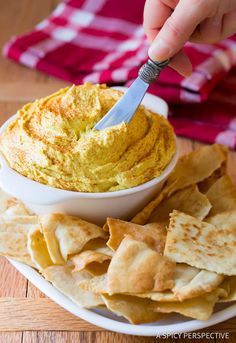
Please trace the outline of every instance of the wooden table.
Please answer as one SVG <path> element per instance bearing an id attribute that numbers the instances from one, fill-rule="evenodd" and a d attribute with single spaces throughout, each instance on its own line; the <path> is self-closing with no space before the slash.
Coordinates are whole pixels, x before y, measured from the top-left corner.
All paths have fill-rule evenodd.
<path id="1" fill-rule="evenodd" d="M 4 257 L 0 259 L 0 343 L 34 343 L 38 342 L 63 343 L 75 342 L 98 343 L 114 342 L 119 343 L 130 343 L 155 342 L 162 341 L 161 339 L 129 336 L 108 332 L 90 324 L 76 317 L 62 309 L 46 297 L 11 266 Z M 6 60 L 0 55 L 0 124 L 13 114 L 26 102 L 48 94 L 67 84 L 66 83 Z M 31 28 L 49 14 L 59 1 L 53 0 L 0 0 L 0 47 L 13 35 L 21 33 Z M 212 328 L 211 331 L 229 331 L 231 337 L 227 342 L 233 342 L 236 336 L 236 317 Z M 200 144 L 183 138 L 179 140 L 182 153 L 190 151 Z M 229 171 L 236 185 L 236 153 L 230 151 L 229 162 Z M 217 338 L 214 342 L 221 342 Z M 165 340 L 166 343 L 173 340 Z"/>

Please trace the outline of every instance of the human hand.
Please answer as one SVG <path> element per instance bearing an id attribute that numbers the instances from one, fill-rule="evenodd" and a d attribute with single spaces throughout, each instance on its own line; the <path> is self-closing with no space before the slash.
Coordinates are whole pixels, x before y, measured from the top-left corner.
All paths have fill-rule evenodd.
<path id="1" fill-rule="evenodd" d="M 150 58 L 157 61 L 162 61 L 171 57 L 170 66 L 184 76 L 190 75 L 192 70 L 191 63 L 187 55 L 183 52 L 182 48 L 187 41 L 191 41 L 197 43 L 213 44 L 231 35 L 236 32 L 236 0 L 146 0 L 144 11 L 144 29 L 150 43 L 149 54 Z"/>

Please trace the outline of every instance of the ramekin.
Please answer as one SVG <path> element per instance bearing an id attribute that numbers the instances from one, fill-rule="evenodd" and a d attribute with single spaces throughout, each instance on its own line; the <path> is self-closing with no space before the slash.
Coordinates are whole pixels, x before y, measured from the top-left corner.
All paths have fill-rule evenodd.
<path id="1" fill-rule="evenodd" d="M 108 216 L 123 219 L 130 219 L 150 201 L 160 190 L 163 184 L 175 166 L 178 158 L 178 154 L 177 149 L 171 161 L 159 177 L 138 186 L 128 189 L 111 192 L 89 193 L 70 191 L 51 187 L 29 179 L 10 168 L 4 156 L 0 153 L 0 162 L 1 166 L 0 173 L 0 187 L 9 194 L 19 199 L 32 211 L 37 214 L 45 214 L 59 212 L 77 216 L 83 219 L 102 225 Z M 167 118 L 168 110 L 168 105 L 164 100 L 156 96 L 147 93 L 142 102 L 145 107 Z M 9 124 L 15 119 L 16 115 L 14 115 L 6 121 L 0 129 L 0 134 L 2 134 Z M 126 87 L 115 87 L 125 92 Z"/>

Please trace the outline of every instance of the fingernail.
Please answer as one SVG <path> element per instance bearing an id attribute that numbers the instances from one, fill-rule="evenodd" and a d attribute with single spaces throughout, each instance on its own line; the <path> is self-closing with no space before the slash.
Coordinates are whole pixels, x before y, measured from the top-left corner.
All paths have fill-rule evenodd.
<path id="1" fill-rule="evenodd" d="M 148 54 L 151 59 L 155 61 L 160 61 L 160 62 L 169 58 L 170 57 L 171 50 L 169 46 L 165 42 L 162 38 L 159 38 L 153 42 L 148 51 Z"/>

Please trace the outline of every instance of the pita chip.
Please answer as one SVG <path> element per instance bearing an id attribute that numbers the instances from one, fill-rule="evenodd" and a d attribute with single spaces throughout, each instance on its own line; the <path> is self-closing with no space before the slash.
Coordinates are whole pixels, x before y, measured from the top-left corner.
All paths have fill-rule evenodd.
<path id="1" fill-rule="evenodd" d="M 82 280 L 79 284 L 80 287 L 85 290 L 88 291 L 99 294 L 104 294 L 108 293 L 107 280 L 107 274 L 105 274 L 90 279 Z M 150 300 L 157 301 L 178 301 L 178 298 L 173 292 L 169 291 L 159 292 L 154 291 L 154 292 L 135 293 L 136 298 L 137 297 L 144 298 L 149 298 Z M 133 293 L 129 293 L 126 295 L 133 295 Z"/>
<path id="2" fill-rule="evenodd" d="M 166 291 L 162 292 L 151 292 L 139 293 L 135 293 L 135 296 L 142 298 L 148 298 L 151 300 L 161 302 L 170 302 L 179 301 L 178 297 L 172 292 L 170 291 Z"/>
<path id="3" fill-rule="evenodd" d="M 108 293 L 107 280 L 107 274 L 103 274 L 103 275 L 96 276 L 92 278 L 88 278 L 80 281 L 78 285 L 79 285 L 79 287 L 86 291 L 88 291 L 97 294 L 101 294 Z"/>
<path id="4" fill-rule="evenodd" d="M 30 212 L 25 206 L 22 202 L 6 193 L 1 189 L 0 190 L 0 214 L 9 215 L 28 215 L 32 214 Z"/>
<path id="5" fill-rule="evenodd" d="M 236 230 L 229 227 L 225 228 L 219 228 L 209 223 L 200 221 L 200 220 L 178 211 L 173 211 L 170 217 L 170 225 L 168 229 L 167 237 L 164 255 L 176 262 L 188 264 L 197 268 L 215 272 L 219 274 L 230 275 L 236 275 L 236 256 L 235 252 L 236 240 Z"/>
<path id="6" fill-rule="evenodd" d="M 0 190 L 0 213 L 1 213 L 5 212 L 8 208 L 13 206 L 20 202 L 19 201 L 13 197 L 6 193 L 1 189 Z"/>
<path id="7" fill-rule="evenodd" d="M 214 183 L 224 175 L 226 174 L 227 164 L 227 160 L 225 160 L 218 169 L 217 169 L 208 177 L 202 181 L 197 183 L 199 189 L 201 193 L 207 193 L 207 192 Z"/>
<path id="8" fill-rule="evenodd" d="M 88 290 L 95 293 L 106 293 L 110 294 L 119 293 L 142 293 L 149 290 L 157 290 L 170 289 L 173 285 L 172 276 L 175 264 L 166 259 L 153 250 L 148 247 L 145 243 L 134 240 L 128 236 L 126 236 L 115 253 L 108 268 L 108 270 L 106 274 L 95 277 L 89 280 L 85 280 L 80 283 L 80 285 L 84 290 Z"/>
<path id="9" fill-rule="evenodd" d="M 224 278 L 223 276 L 216 273 L 198 269 L 194 267 L 189 266 L 186 264 L 177 264 L 173 276 L 174 286 L 171 291 L 159 292 L 148 292 L 134 295 L 141 297 L 148 298 L 154 301 L 167 301 L 165 302 L 181 301 L 202 295 L 208 293 L 217 288 L 222 282 Z"/>
<path id="10" fill-rule="evenodd" d="M 197 149 L 190 153 L 181 157 L 177 163 L 176 167 L 169 177 L 165 186 L 155 199 L 150 202 L 147 206 L 132 219 L 132 222 L 139 224 L 143 224 L 147 223 L 152 213 L 163 200 L 171 195 L 177 191 L 189 186 L 200 182 L 204 180 L 210 176 L 218 169 L 224 164 L 227 159 L 227 151 L 225 147 L 217 144 L 206 146 Z"/>
<path id="11" fill-rule="evenodd" d="M 41 270 L 53 265 L 53 263 L 50 257 L 44 237 L 40 230 L 40 226 L 39 225 L 29 230 L 28 234 L 27 247 L 31 258 L 34 263 L 39 270 Z"/>
<path id="12" fill-rule="evenodd" d="M 211 208 L 211 204 L 205 195 L 199 192 L 198 188 L 195 184 L 178 191 L 165 200 L 161 202 L 153 212 L 148 220 L 150 222 L 156 222 L 164 225 L 168 225 L 169 221 L 169 214 L 174 210 L 178 210 L 182 212 L 186 213 L 200 219 L 204 219 L 208 214 Z"/>
<path id="13" fill-rule="evenodd" d="M 140 293 L 153 290 L 160 291 L 172 288 L 173 284 L 173 272 L 175 263 L 164 257 L 153 250 L 145 243 L 135 240 L 128 236 L 126 236 L 116 251 L 110 263 L 107 274 L 107 280 L 108 292 L 109 294 L 120 293 Z"/>
<path id="14" fill-rule="evenodd" d="M 0 255 L 6 256 L 30 265 L 35 266 L 31 260 L 29 253 L 27 249 L 27 236 L 30 229 L 39 227 L 37 217 L 35 216 L 10 216 L 12 217 L 2 215 L 0 218 Z"/>
<path id="15" fill-rule="evenodd" d="M 222 282 L 224 280 L 224 276 L 216 273 L 205 270 L 199 270 L 195 268 L 194 268 L 197 272 L 197 273 L 193 278 L 189 280 L 184 284 L 182 279 L 181 278 L 176 280 L 174 278 L 175 284 L 175 285 L 172 291 L 177 297 L 179 301 L 183 301 L 183 300 L 199 296 L 212 291 L 218 287 Z M 180 280 L 183 282 L 178 282 Z M 188 267 L 187 264 L 186 267 Z"/>
<path id="16" fill-rule="evenodd" d="M 178 162 L 174 170 L 168 179 L 167 184 L 167 188 L 171 185 L 169 192 L 171 194 L 177 190 L 182 189 L 186 187 L 200 182 L 209 177 L 226 161 L 227 157 L 227 149 L 222 145 L 216 144 L 204 146 L 197 149 L 188 154 L 181 157 Z"/>
<path id="17" fill-rule="evenodd" d="M 177 295 L 173 293 L 173 289 L 177 288 L 180 289 L 187 284 L 198 274 L 199 270 L 196 268 L 189 266 L 185 264 L 176 264 L 173 274 L 173 286 L 171 291 L 157 292 L 149 292 L 141 293 L 137 294 L 137 296 L 147 298 L 149 298 L 154 301 L 168 301 L 166 302 L 173 301 L 179 301 L 179 299 Z"/>
<path id="18" fill-rule="evenodd" d="M 229 278 L 228 276 L 220 286 L 222 288 L 227 292 L 227 295 L 219 299 L 219 302 L 227 302 L 236 301 L 236 276 L 230 276 Z"/>
<path id="19" fill-rule="evenodd" d="M 181 288 L 187 284 L 198 274 L 200 270 L 196 268 L 183 263 L 177 263 L 174 272 L 174 286 L 172 289 L 178 288 L 179 289 Z"/>
<path id="20" fill-rule="evenodd" d="M 204 220 L 209 223 L 210 223 L 215 226 L 222 229 L 228 229 L 233 231 L 236 230 L 236 210 L 232 210 L 234 211 L 223 212 L 209 217 Z"/>
<path id="21" fill-rule="evenodd" d="M 154 200 L 153 200 L 149 203 L 138 213 L 132 218 L 131 222 L 136 224 L 143 225 L 147 223 L 148 223 L 150 217 L 153 212 L 162 201 L 168 196 L 169 188 L 165 187 L 164 187 Z"/>
<path id="22" fill-rule="evenodd" d="M 131 324 L 137 324 L 155 322 L 163 319 L 164 315 L 155 312 L 149 308 L 152 302 L 147 299 L 142 299 L 126 295 L 116 295 L 110 296 L 105 294 L 101 296 L 108 309 L 117 315 L 122 316 L 127 319 Z"/>
<path id="23" fill-rule="evenodd" d="M 145 243 L 155 250 L 161 254 L 163 253 L 165 244 L 166 236 L 166 230 L 158 224 L 154 223 L 143 226 L 129 222 L 127 222 L 117 219 L 108 218 L 107 220 L 108 228 L 109 226 L 110 237 L 107 244 L 113 251 L 117 250 L 120 244 L 126 235 L 128 235 L 134 239 Z"/>
<path id="24" fill-rule="evenodd" d="M 217 289 L 210 293 L 207 293 L 201 296 L 186 300 L 182 302 L 158 302 L 153 304 L 151 308 L 159 313 L 178 313 L 187 317 L 190 317 L 199 320 L 208 320 L 212 314 L 215 304 L 219 298 L 222 291 L 221 289 Z"/>
<path id="25" fill-rule="evenodd" d="M 7 210 L 3 212 L 3 215 L 5 216 L 7 215 L 12 216 L 21 215 L 19 216 L 28 215 L 32 214 L 26 209 L 26 208 L 23 203 L 19 202 L 9 207 L 8 208 Z"/>
<path id="26" fill-rule="evenodd" d="M 95 251 L 109 256 L 111 257 L 114 255 L 114 251 L 109 248 L 106 243 L 108 241 L 101 238 L 96 238 L 89 241 L 89 242 L 85 244 L 81 252 L 89 250 Z"/>
<path id="27" fill-rule="evenodd" d="M 100 237 L 105 238 L 105 234 L 103 230 L 95 224 L 89 223 L 77 217 L 70 216 L 62 214 L 51 214 L 40 217 L 40 222 L 42 230 L 47 246 L 50 256 L 52 260 L 55 264 L 64 264 L 67 260 L 69 255 L 75 254 L 81 251 L 85 244 L 91 240 Z"/>
<path id="28" fill-rule="evenodd" d="M 68 266 L 64 265 L 65 266 L 51 266 L 47 268 L 42 271 L 43 276 L 49 281 L 60 291 L 65 295 L 69 297 L 72 301 L 81 306 L 89 308 L 97 306 L 103 304 L 103 302 L 100 296 L 83 290 L 78 286 L 78 283 L 71 270 Z"/>
<path id="29" fill-rule="evenodd" d="M 74 267 L 73 272 L 77 272 L 80 271 L 85 270 L 93 275 L 100 275 L 106 273 L 111 259 L 111 256 L 105 254 L 98 251 L 88 250 L 87 250 L 73 256 L 71 259 L 74 265 Z"/>
<path id="30" fill-rule="evenodd" d="M 224 175 L 213 184 L 210 188 L 206 194 L 207 197 L 212 205 L 212 208 L 208 216 L 212 216 L 219 213 L 227 211 L 236 210 L 236 190 L 229 176 L 228 175 Z"/>

